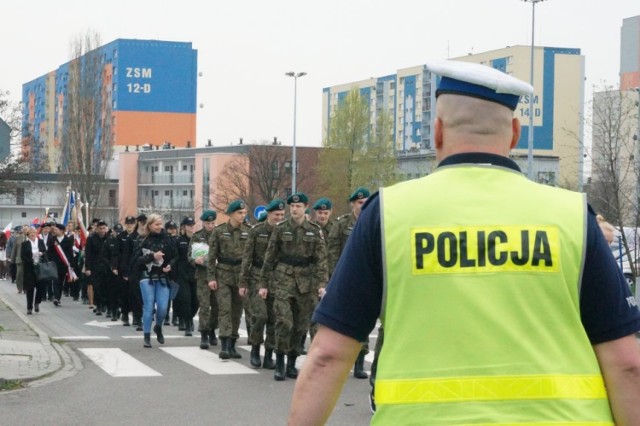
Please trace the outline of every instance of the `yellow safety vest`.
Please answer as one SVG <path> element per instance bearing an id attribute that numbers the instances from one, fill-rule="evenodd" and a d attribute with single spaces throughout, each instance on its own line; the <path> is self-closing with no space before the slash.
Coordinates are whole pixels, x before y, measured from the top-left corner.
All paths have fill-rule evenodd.
<path id="1" fill-rule="evenodd" d="M 377 408 L 372 424 L 477 425 L 513 424 L 524 425 L 613 425 L 603 380 L 596 358 L 580 319 L 579 293 L 586 238 L 586 202 L 581 194 L 533 183 L 515 171 L 497 166 L 465 164 L 440 168 L 430 176 L 385 188 L 381 196 L 385 283 L 382 319 L 385 331 L 384 343 L 379 360 L 375 389 Z"/>

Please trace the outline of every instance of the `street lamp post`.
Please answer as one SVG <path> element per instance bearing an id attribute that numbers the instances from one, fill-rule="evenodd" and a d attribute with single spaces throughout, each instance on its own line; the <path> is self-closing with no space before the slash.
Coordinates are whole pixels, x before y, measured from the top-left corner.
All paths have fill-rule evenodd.
<path id="1" fill-rule="evenodd" d="M 528 153 L 527 157 L 528 163 L 528 168 L 527 175 L 530 180 L 534 180 L 533 171 L 533 154 L 534 132 L 534 105 L 535 91 L 534 89 L 529 100 L 529 115 L 528 138 Z M 545 0 L 522 0 L 525 2 L 530 2 L 532 5 L 532 22 L 531 29 L 532 33 L 531 38 L 530 69 L 530 83 L 533 88 L 534 72 L 534 46 L 535 24 L 535 7 L 537 3 L 544 1 Z"/>
<path id="2" fill-rule="evenodd" d="M 294 78 L 294 102 L 293 125 L 293 137 L 292 160 L 292 194 L 297 193 L 296 186 L 297 165 L 296 152 L 296 121 L 297 99 L 297 79 L 306 75 L 306 72 L 294 72 L 293 71 L 285 73 L 285 75 Z"/>

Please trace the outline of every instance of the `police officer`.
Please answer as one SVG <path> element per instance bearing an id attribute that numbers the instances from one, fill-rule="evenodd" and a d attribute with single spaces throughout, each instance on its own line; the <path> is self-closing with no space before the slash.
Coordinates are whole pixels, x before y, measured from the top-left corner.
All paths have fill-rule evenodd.
<path id="1" fill-rule="evenodd" d="M 265 300 L 258 295 L 260 274 L 270 237 L 276 225 L 284 219 L 285 204 L 283 200 L 274 199 L 266 207 L 266 213 L 261 221 L 250 230 L 247 242 L 244 249 L 239 283 L 240 295 L 244 297 L 249 296 L 251 317 L 251 324 L 249 338 L 251 348 L 250 363 L 255 367 L 260 367 L 261 363 L 260 356 L 260 344 L 265 343 L 265 355 L 262 367 L 268 369 L 276 368 L 273 359 L 273 351 L 275 347 L 275 321 L 273 309 L 273 295 L 269 294 Z M 266 325 L 266 340 L 263 338 Z"/>
<path id="2" fill-rule="evenodd" d="M 180 326 L 185 332 L 185 336 L 192 336 L 193 328 L 193 317 L 195 313 L 193 304 L 193 300 L 196 299 L 196 290 L 195 267 L 189 260 L 189 252 L 190 240 L 193 235 L 193 230 L 195 223 L 194 219 L 190 217 L 185 217 L 181 222 L 180 227 L 182 231 L 181 235 L 176 239 L 177 255 L 172 264 L 172 270 L 175 274 L 176 280 L 179 285 L 179 289 L 173 301 L 174 310 L 179 318 Z"/>
<path id="3" fill-rule="evenodd" d="M 201 336 L 200 349 L 208 349 L 209 345 L 216 346 L 218 342 L 215 331 L 218 326 L 218 313 L 219 311 L 216 293 L 210 289 L 208 285 L 207 272 L 209 239 L 215 227 L 215 221 L 218 214 L 213 210 L 204 210 L 200 217 L 202 224 L 202 228 L 198 231 L 194 233 L 190 241 L 189 252 L 189 259 L 195 268 L 196 287 L 199 310 L 199 331 Z"/>
<path id="4" fill-rule="evenodd" d="M 320 326 L 294 393 L 289 423 L 321 424 L 328 418 L 351 362 L 360 350 L 360 342 L 373 328 L 382 309 L 386 338 L 380 354 L 375 387 L 377 409 L 371 424 L 449 424 L 637 424 L 640 417 L 640 348 L 634 335 L 640 328 L 640 313 L 583 194 L 539 184 L 527 179 L 508 155 L 520 139 L 520 124 L 514 113 L 522 95 L 530 95 L 534 88 L 495 68 L 459 61 L 427 62 L 427 71 L 440 75 L 433 140 L 438 168 L 428 176 L 384 188 L 380 197 L 372 197 L 361 214 L 342 255 L 327 291 L 313 316 Z"/>
<path id="5" fill-rule="evenodd" d="M 238 288 L 243 251 L 248 238 L 250 227 L 244 223 L 247 212 L 246 203 L 242 200 L 235 200 L 229 204 L 225 213 L 229 216 L 228 222 L 218 225 L 214 230 L 209 239 L 209 248 L 207 274 L 209 288 L 217 293 L 219 309 L 219 317 L 221 348 L 219 355 L 220 359 L 237 358 L 242 358 L 236 350 L 236 341 L 239 336 L 238 332 L 243 308 L 243 302 Z"/>
<path id="6" fill-rule="evenodd" d="M 259 295 L 265 300 L 271 293 L 274 298 L 276 353 L 276 365 L 274 376 L 275 381 L 283 381 L 285 377 L 296 378 L 298 373 L 295 365 L 299 342 L 309 326 L 309 314 L 312 308 L 312 294 L 322 296 L 327 280 L 327 270 L 325 238 L 319 226 L 307 220 L 305 216 L 305 210 L 308 204 L 308 197 L 303 193 L 296 193 L 288 197 L 287 202 L 290 210 L 290 218 L 278 224 L 275 228 L 270 238 L 261 274 Z M 288 357 L 285 370 L 285 353 Z"/>
<path id="7" fill-rule="evenodd" d="M 346 214 L 339 217 L 337 222 L 329 236 L 327 241 L 328 251 L 329 273 L 332 274 L 337 264 L 341 254 L 360 214 L 362 207 L 370 195 L 370 191 L 366 188 L 359 186 L 349 197 L 350 204 L 352 209 L 351 213 Z M 354 365 L 353 375 L 357 378 L 365 380 L 368 376 L 364 369 L 364 357 L 369 352 L 368 347 L 368 338 L 363 343 L 362 349 L 359 354 Z"/>

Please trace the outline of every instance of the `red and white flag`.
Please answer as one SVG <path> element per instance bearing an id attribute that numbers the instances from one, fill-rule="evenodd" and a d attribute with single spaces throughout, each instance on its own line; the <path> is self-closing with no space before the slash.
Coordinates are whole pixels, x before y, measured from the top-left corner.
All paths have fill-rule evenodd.
<path id="1" fill-rule="evenodd" d="M 4 229 L 3 231 L 8 239 L 10 238 L 11 234 L 12 226 L 12 222 L 10 222 Z"/>

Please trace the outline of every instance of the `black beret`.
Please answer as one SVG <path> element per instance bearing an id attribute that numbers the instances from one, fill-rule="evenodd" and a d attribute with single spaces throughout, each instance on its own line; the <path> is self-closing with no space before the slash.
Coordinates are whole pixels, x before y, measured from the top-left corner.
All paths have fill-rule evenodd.
<path id="1" fill-rule="evenodd" d="M 184 217 L 181 222 L 181 226 L 184 226 L 195 225 L 195 221 L 193 218 L 189 217 Z"/>
<path id="2" fill-rule="evenodd" d="M 56 223 L 54 226 L 59 229 L 64 231 L 66 229 L 65 225 L 60 223 Z"/>
<path id="3" fill-rule="evenodd" d="M 135 224 L 136 222 L 136 217 L 130 215 L 126 217 L 124 221 L 125 224 Z M 145 218 L 146 220 L 146 217 Z"/>

